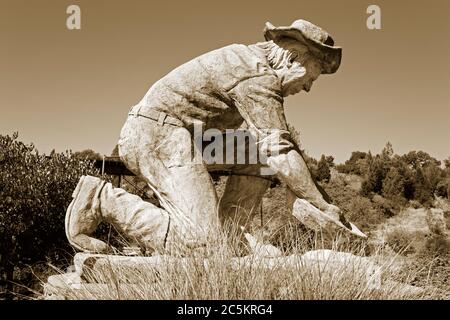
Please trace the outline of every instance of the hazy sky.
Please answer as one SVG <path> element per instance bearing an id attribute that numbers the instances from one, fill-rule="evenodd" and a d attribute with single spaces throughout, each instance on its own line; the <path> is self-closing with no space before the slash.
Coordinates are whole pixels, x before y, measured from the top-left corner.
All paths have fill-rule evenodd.
<path id="1" fill-rule="evenodd" d="M 281 0 L 235 1 L 181 1 L 45 0 L 38 1 L 0 0 L 0 134 L 8 134 L 18 130 L 21 140 L 34 143 L 41 152 L 85 149 L 90 148 L 108 155 L 114 147 L 130 106 L 138 102 L 153 83 L 177 66 L 205 52 L 233 43 L 251 44 L 263 40 L 262 30 L 266 21 L 279 25 L 288 25 L 300 17 L 324 27 L 343 48 L 343 58 L 340 70 L 335 75 L 324 75 L 316 81 L 310 93 L 302 93 L 287 99 L 285 106 L 288 119 L 301 133 L 302 145 L 311 155 L 330 154 L 339 162 L 348 158 L 351 152 L 357 150 L 379 152 L 389 140 L 397 153 L 413 150 L 423 150 L 440 159 L 450 157 L 450 61 L 450 26 L 450 1 L 374 1 L 285 1 Z M 66 7 L 71 4 L 79 4 L 82 12 L 82 30 L 70 31 L 66 29 Z M 367 30 L 366 25 L 366 7 L 371 4 L 380 5 L 382 14 L 382 30 Z"/>

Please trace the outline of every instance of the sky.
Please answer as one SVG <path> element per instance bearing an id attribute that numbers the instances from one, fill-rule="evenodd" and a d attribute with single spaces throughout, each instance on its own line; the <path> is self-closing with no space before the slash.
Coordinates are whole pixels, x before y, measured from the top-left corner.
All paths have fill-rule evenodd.
<path id="1" fill-rule="evenodd" d="M 332 1 L 273 0 L 243 1 L 188 0 L 184 1 L 42 0 L 38 1 L 0 0 L 0 134 L 10 134 L 18 130 L 21 141 L 34 144 L 40 152 L 92 149 L 103 154 L 110 154 L 116 143 L 129 108 L 140 100 L 152 84 L 176 67 L 203 53 L 234 43 L 251 44 L 264 40 L 262 31 L 267 20 L 277 26 L 289 25 L 296 19 L 306 19 L 324 28 L 343 49 L 342 65 L 336 74 L 322 76 L 315 82 L 311 91 L 287 98 L 285 102 L 287 120 L 300 131 L 302 146 L 312 156 L 333 155 L 337 162 L 343 162 L 356 150 L 378 153 L 389 140 L 399 155 L 412 150 L 422 150 L 441 160 L 450 157 L 450 41 L 450 1 L 443 0 L 411 1 L 366 1 L 354 0 Z M 66 7 L 75 3 L 81 7 L 81 30 L 68 30 L 66 26 Z M 381 8 L 381 30 L 369 30 L 366 26 L 367 8 L 372 3 Z"/>

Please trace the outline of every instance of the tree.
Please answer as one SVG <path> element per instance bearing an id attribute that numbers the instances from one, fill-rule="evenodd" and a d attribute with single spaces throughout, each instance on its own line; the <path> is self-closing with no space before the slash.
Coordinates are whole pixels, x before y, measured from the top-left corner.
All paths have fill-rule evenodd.
<path id="1" fill-rule="evenodd" d="M 33 145 L 27 145 L 17 140 L 19 135 L 16 133 L 11 136 L 0 135 L 0 258 L 0 279 L 8 279 L 12 284 L 14 273 L 14 268 L 18 268 L 22 265 L 34 263 L 38 261 L 45 261 L 48 256 L 52 256 L 60 249 L 69 249 L 64 230 L 64 220 L 65 212 L 71 200 L 72 193 L 81 175 L 90 174 L 95 176 L 98 172 L 90 161 L 81 160 L 69 152 L 63 153 L 52 152 L 50 156 L 39 154 Z"/>
<path id="2" fill-rule="evenodd" d="M 445 198 L 450 198 L 450 178 L 446 178 L 448 179 L 442 180 L 440 181 L 437 186 L 435 192 L 437 196 Z"/>
<path id="3" fill-rule="evenodd" d="M 403 177 L 403 181 L 404 195 L 405 199 L 410 200 L 414 199 L 415 185 L 415 172 L 407 165 L 402 161 L 399 158 L 399 162 L 398 162 L 396 167 L 399 172 L 399 174 Z"/>
<path id="4" fill-rule="evenodd" d="M 392 144 L 389 142 L 387 142 L 387 143 L 382 151 L 382 157 L 389 159 L 390 159 L 394 156 L 394 152 Z"/>
<path id="5" fill-rule="evenodd" d="M 409 165 L 414 169 L 421 168 L 425 167 L 425 166 L 433 164 L 437 166 L 440 166 L 441 162 L 436 159 L 432 157 L 427 153 L 423 151 L 410 151 L 409 153 L 402 156 L 403 161 L 405 162 Z"/>
<path id="6" fill-rule="evenodd" d="M 445 171 L 438 166 L 434 163 L 431 163 L 422 168 L 424 176 L 428 183 L 430 187 L 432 193 L 434 193 L 440 181 L 445 180 Z"/>
<path id="7" fill-rule="evenodd" d="M 331 168 L 335 166 L 334 161 L 334 157 L 330 155 L 328 156 L 326 156 L 325 159 L 329 167 Z"/>
<path id="8" fill-rule="evenodd" d="M 96 160 L 100 160 L 103 158 L 100 154 L 96 152 L 91 149 L 86 149 L 84 150 L 73 153 L 73 157 L 77 158 L 81 160 L 88 160 L 92 161 Z"/>
<path id="9" fill-rule="evenodd" d="M 382 195 L 386 198 L 392 199 L 398 201 L 400 201 L 406 197 L 404 197 L 405 191 L 405 178 L 400 174 L 399 170 L 395 167 L 391 167 L 385 178 L 382 183 Z"/>
<path id="10" fill-rule="evenodd" d="M 431 186 L 429 182 L 426 178 L 422 169 L 418 168 L 416 171 L 415 179 L 414 198 L 418 201 L 423 204 L 428 204 L 432 199 L 433 195 L 433 191 Z"/>
<path id="11" fill-rule="evenodd" d="M 366 171 L 367 168 L 368 170 L 368 153 L 359 151 L 356 151 L 352 152 L 351 157 L 343 164 L 337 166 L 337 168 L 338 172 L 345 173 L 351 173 L 359 175 L 364 175 Z"/>
<path id="12" fill-rule="evenodd" d="M 450 169 L 450 156 L 448 159 L 444 160 L 444 162 L 446 169 Z"/>
<path id="13" fill-rule="evenodd" d="M 323 181 L 327 183 L 330 181 L 331 175 L 330 168 L 326 157 L 324 156 L 326 155 L 322 155 L 320 160 L 317 165 L 317 170 L 316 177 L 317 181 Z"/>
<path id="14" fill-rule="evenodd" d="M 382 159 L 378 154 L 371 162 L 367 175 L 365 179 L 362 184 L 361 193 L 366 196 L 373 192 L 374 193 L 381 194 L 383 185 L 383 181 L 387 175 L 388 169 Z"/>

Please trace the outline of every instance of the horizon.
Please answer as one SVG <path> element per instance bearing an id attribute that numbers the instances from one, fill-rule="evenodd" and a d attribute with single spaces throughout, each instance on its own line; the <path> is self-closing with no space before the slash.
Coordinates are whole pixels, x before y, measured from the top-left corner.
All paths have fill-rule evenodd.
<path id="1" fill-rule="evenodd" d="M 54 148 L 47 152 L 41 152 L 33 142 L 26 142 L 21 139 L 20 133 L 19 132 L 17 140 L 29 145 L 31 144 L 34 145 L 36 151 L 40 154 L 48 156 L 53 152 L 62 153 L 67 152 L 71 152 L 73 153 L 87 151 L 92 151 L 102 156 L 109 157 L 117 157 L 112 155 L 114 151 L 115 145 L 110 153 L 101 153 L 96 150 L 91 148 L 87 148 L 79 150 L 66 149 L 64 150 L 57 150 Z M 352 150 L 348 157 L 342 161 L 338 161 L 334 158 L 334 163 L 337 165 L 346 163 L 345 161 L 349 160 L 353 152 L 360 152 L 371 153 L 373 156 L 381 154 L 385 146 L 390 142 L 388 141 L 382 149 L 378 151 L 368 150 Z M 425 150 L 410 150 L 404 153 L 399 153 L 395 151 L 395 146 L 391 146 L 393 147 L 394 155 L 400 156 L 404 156 L 410 152 L 417 152 L 421 151 L 425 152 L 440 162 L 440 167 L 445 167 L 444 160 L 450 160 L 450 156 L 440 159 L 429 153 Z M 307 149 L 301 149 L 307 156 L 312 157 L 318 161 L 322 155 L 327 156 L 334 156 L 330 154 L 324 153 L 317 156 L 312 155 Z M 0 133 L 0 135 L 7 135 L 12 136 L 13 133 Z"/>

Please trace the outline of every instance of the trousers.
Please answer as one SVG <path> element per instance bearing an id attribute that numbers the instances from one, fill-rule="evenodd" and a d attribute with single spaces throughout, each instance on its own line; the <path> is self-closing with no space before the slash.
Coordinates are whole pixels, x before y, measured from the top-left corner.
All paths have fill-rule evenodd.
<path id="1" fill-rule="evenodd" d="M 222 164 L 208 164 L 203 161 L 194 161 L 202 158 L 202 151 L 193 139 L 192 133 L 187 128 L 166 124 L 162 125 L 155 121 L 140 117 L 130 116 L 122 129 L 118 145 L 119 155 L 129 170 L 144 180 L 156 194 L 160 201 L 161 207 L 171 214 L 174 210 L 188 218 L 197 229 L 196 236 L 206 242 L 211 231 L 222 225 L 229 223 L 246 228 L 257 210 L 264 194 L 271 182 L 268 176 L 261 176 L 261 164 L 254 164 L 250 165 L 230 163 Z M 209 171 L 226 170 L 230 173 L 223 196 L 219 199 Z"/>

